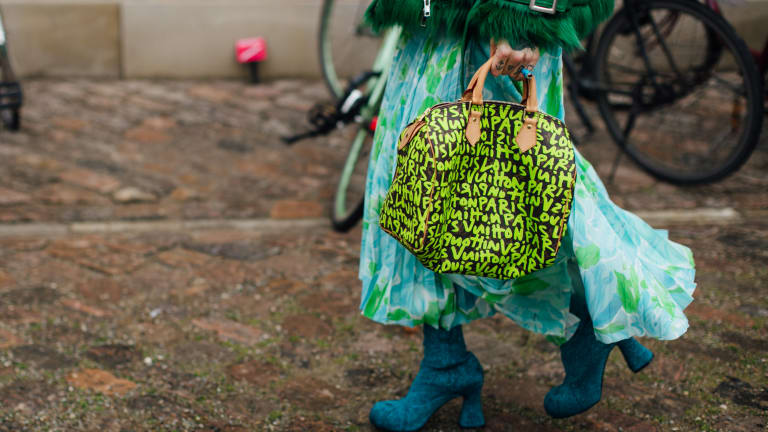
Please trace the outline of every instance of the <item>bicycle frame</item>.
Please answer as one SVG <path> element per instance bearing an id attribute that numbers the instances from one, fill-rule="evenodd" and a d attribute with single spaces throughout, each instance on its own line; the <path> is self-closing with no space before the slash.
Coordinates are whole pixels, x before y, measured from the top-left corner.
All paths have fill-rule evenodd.
<path id="1" fill-rule="evenodd" d="M 369 79 L 368 86 L 373 82 L 374 85 L 369 94 L 366 106 L 363 111 L 363 118 L 369 121 L 378 113 L 386 84 L 388 73 L 392 63 L 397 44 L 400 38 L 401 30 L 398 26 L 389 30 L 384 37 L 380 48 L 373 65 L 373 71 L 378 74 L 378 77 Z"/>
<path id="2" fill-rule="evenodd" d="M 6 34 L 3 23 L 2 12 L 0 10 L 0 110 L 10 109 L 11 110 L 18 110 L 22 103 L 22 94 L 20 85 L 16 81 L 16 77 L 11 67 L 8 55 Z"/>
<path id="3" fill-rule="evenodd" d="M 371 86 L 367 96 L 367 101 L 357 122 L 364 125 L 370 124 L 371 120 L 377 115 L 380 110 L 389 70 L 392 63 L 395 50 L 400 37 L 401 30 L 398 26 L 389 30 L 385 35 L 381 46 L 374 62 L 373 70 L 376 74 L 368 80 L 367 85 Z M 338 188 L 342 190 L 346 190 L 357 160 L 366 138 L 374 132 L 367 127 L 361 127 L 358 131 L 353 142 L 343 170 Z M 337 194 L 334 205 L 339 213 L 344 211 L 346 197 L 342 194 Z"/>
<path id="4" fill-rule="evenodd" d="M 768 36 L 764 43 L 762 50 L 757 50 L 750 47 L 750 52 L 751 52 L 755 62 L 762 77 L 768 70 Z M 717 13 L 722 15 L 721 9 L 717 0 L 706 0 L 707 6 Z"/>
<path id="5" fill-rule="evenodd" d="M 0 9 L 0 79 L 5 78 L 9 80 L 6 76 L 10 71 L 10 67 L 7 67 L 8 61 L 8 57 L 6 41 L 6 35 L 3 20 L 2 12 Z M 11 80 L 15 77 L 10 77 Z"/>

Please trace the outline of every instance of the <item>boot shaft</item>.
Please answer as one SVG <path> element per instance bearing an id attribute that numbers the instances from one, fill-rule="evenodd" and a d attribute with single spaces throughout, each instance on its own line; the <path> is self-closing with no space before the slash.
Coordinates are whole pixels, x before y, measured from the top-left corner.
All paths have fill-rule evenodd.
<path id="1" fill-rule="evenodd" d="M 423 327 L 423 337 L 424 358 L 422 363 L 430 367 L 439 369 L 446 368 L 462 363 L 467 359 L 469 352 L 467 351 L 464 339 L 462 326 L 456 326 L 449 330 L 437 329 L 425 324 Z"/>

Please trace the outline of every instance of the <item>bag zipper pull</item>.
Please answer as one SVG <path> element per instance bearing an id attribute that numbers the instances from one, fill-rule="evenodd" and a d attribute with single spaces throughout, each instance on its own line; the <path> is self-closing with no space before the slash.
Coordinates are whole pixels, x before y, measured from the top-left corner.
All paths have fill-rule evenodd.
<path id="1" fill-rule="evenodd" d="M 426 24 L 427 18 L 431 17 L 431 0 L 424 0 L 423 3 L 424 4 L 423 9 L 423 14 L 421 22 L 421 26 L 426 28 Z"/>

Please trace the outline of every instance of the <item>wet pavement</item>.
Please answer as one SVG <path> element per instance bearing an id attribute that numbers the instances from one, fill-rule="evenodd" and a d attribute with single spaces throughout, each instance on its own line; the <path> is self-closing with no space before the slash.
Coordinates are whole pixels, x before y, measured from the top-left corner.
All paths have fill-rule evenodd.
<path id="1" fill-rule="evenodd" d="M 145 430 L 276 431 L 372 430 L 366 416 L 374 400 L 404 396 L 420 362 L 420 333 L 371 323 L 358 314 L 359 284 L 356 276 L 360 227 L 347 234 L 334 233 L 325 219 L 343 156 L 343 138 L 315 138 L 286 147 L 279 138 L 303 128 L 307 109 L 327 95 L 319 82 L 283 81 L 257 86 L 228 82 L 42 80 L 25 82 L 26 102 L 21 133 L 0 132 L 0 431 L 49 430 L 141 431 Z M 557 347 L 499 317 L 466 326 L 467 343 L 487 369 L 484 396 L 488 431 L 756 431 L 768 429 L 768 303 L 764 280 L 768 274 L 768 147 L 764 136 L 759 149 L 740 172 L 719 184 L 684 189 L 653 181 L 625 159 L 609 189 L 615 202 L 641 214 L 693 249 L 698 268 L 696 300 L 686 311 L 692 323 L 689 332 L 678 341 L 643 341 L 657 354 L 653 363 L 640 374 L 631 374 L 616 353 L 607 364 L 602 402 L 586 413 L 566 420 L 551 420 L 541 406 L 546 391 L 564 377 Z M 582 143 L 581 150 L 603 175 L 609 172 L 616 150 L 602 131 Z M 457 430 L 458 400 L 440 409 L 424 430 Z"/>

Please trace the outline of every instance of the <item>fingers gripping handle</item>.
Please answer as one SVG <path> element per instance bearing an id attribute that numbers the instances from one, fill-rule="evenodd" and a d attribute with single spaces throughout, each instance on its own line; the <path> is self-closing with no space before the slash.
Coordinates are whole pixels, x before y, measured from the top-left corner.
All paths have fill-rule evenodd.
<path id="1" fill-rule="evenodd" d="M 476 71 L 463 95 L 462 100 L 470 103 L 469 116 L 465 134 L 470 144 L 475 146 L 481 135 L 481 122 L 483 110 L 483 100 L 482 93 L 487 76 L 492 66 L 492 57 Z M 536 95 L 536 85 L 534 76 L 530 74 L 530 78 L 523 80 L 523 99 L 521 103 L 526 106 L 526 113 L 523 125 L 515 139 L 521 152 L 527 151 L 536 144 L 538 116 L 538 101 Z"/>

